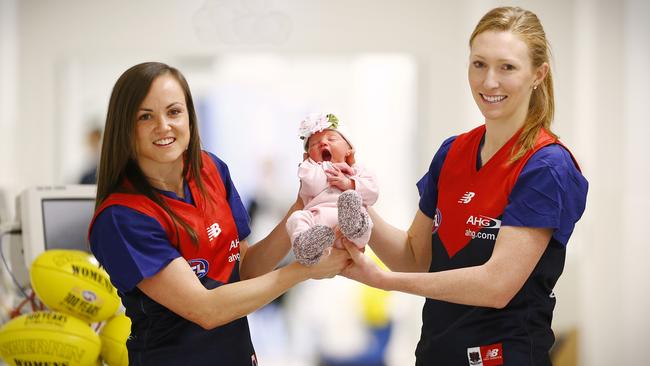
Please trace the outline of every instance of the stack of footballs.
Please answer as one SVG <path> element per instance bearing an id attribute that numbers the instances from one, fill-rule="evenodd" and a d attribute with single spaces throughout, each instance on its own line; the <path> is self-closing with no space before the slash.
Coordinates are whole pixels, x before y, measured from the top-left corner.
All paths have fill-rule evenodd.
<path id="1" fill-rule="evenodd" d="M 126 348 L 126 341 L 130 332 L 130 320 L 122 313 L 116 314 L 120 305 L 120 300 L 106 272 L 101 269 L 92 255 L 83 251 L 71 250 L 49 250 L 38 256 L 30 268 L 30 277 L 33 290 L 41 301 L 49 310 L 24 314 L 9 321 L 0 330 L 0 358 L 9 365 L 51 365 L 92 366 L 101 365 L 102 361 L 110 366 L 128 366 L 128 354 Z M 99 334 L 94 330 L 99 328 Z"/>

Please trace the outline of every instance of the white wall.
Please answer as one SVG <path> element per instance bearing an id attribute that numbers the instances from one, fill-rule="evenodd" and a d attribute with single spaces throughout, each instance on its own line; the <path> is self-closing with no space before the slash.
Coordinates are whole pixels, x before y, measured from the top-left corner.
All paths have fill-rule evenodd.
<path id="1" fill-rule="evenodd" d="M 17 96 L 18 32 L 18 13 L 16 0 L 0 0 L 0 110 L 3 114 L 0 118 L 0 160 L 2 164 L 0 168 L 0 185 L 3 191 L 11 191 L 15 183 L 15 162 L 13 158 L 15 149 L 15 135 L 17 123 L 16 113 L 18 100 Z M 12 209 L 11 204 L 5 201 L 3 193 L 0 192 L 0 219 L 6 219 Z"/>
<path id="2" fill-rule="evenodd" d="M 574 65 L 576 90 L 573 99 L 575 103 L 574 118 L 579 131 L 576 141 L 576 152 L 581 159 L 584 171 L 590 179 L 590 190 L 587 209 L 579 235 L 574 238 L 582 243 L 577 253 L 580 265 L 578 288 L 579 294 L 578 316 L 581 327 L 581 365 L 636 364 L 640 351 L 647 347 L 650 332 L 650 286 L 646 280 L 650 275 L 646 260 L 649 256 L 648 240 L 645 234 L 645 211 L 649 204 L 650 196 L 646 188 L 650 164 L 645 147 L 649 129 L 644 109 L 647 105 L 650 74 L 645 64 L 649 58 L 649 24 L 650 8 L 647 2 L 634 0 L 623 3 L 582 0 L 576 2 L 575 53 Z"/>
<path id="3" fill-rule="evenodd" d="M 466 87 L 467 39 L 479 16 L 492 7 L 506 2 L 470 0 L 452 2 L 368 0 L 186 1 L 175 0 L 107 1 L 67 0 L 0 0 L 0 109 L 2 186 L 62 183 L 69 180 L 83 150 L 83 129 L 86 118 L 104 110 L 113 80 L 130 64 L 155 59 L 181 66 L 202 58 L 211 60 L 225 53 L 265 52 L 286 55 L 350 55 L 364 53 L 402 53 L 412 55 L 417 63 L 417 133 L 413 134 L 412 165 L 405 167 L 407 180 L 414 182 L 425 170 L 433 153 L 444 138 L 477 124 L 481 120 Z M 554 325 L 563 330 L 577 323 L 581 326 L 581 365 L 633 364 L 650 337 L 650 273 L 646 261 L 650 256 L 647 236 L 643 230 L 650 195 L 645 187 L 650 175 L 650 162 L 645 148 L 649 128 L 644 107 L 649 99 L 649 4 L 644 0 L 617 2 L 604 0 L 509 1 L 534 11 L 540 16 L 553 47 L 557 98 L 556 130 L 577 156 L 591 185 L 586 213 L 571 241 L 565 274 L 558 284 L 558 303 Z M 71 85 L 83 85 L 82 95 L 66 88 Z M 83 111 L 68 110 L 79 103 L 86 106 Z M 84 74 L 90 70 L 105 70 L 99 75 Z M 81 99 L 72 104 L 66 95 Z"/>
<path id="4" fill-rule="evenodd" d="M 621 103 L 622 73 L 612 65 L 620 64 L 621 47 L 607 35 L 612 33 L 614 40 L 621 37 L 622 24 L 621 13 L 622 6 L 614 3 L 608 5 L 586 0 L 576 1 L 576 21 L 574 35 L 576 48 L 573 67 L 577 91 L 572 98 L 576 106 L 573 117 L 579 132 L 576 140 L 575 151 L 590 182 L 587 210 L 583 218 L 583 230 L 574 238 L 584 243 L 575 253 L 580 265 L 579 280 L 579 319 L 581 327 L 580 342 L 582 347 L 581 360 L 583 365 L 609 365 L 619 356 L 626 357 L 621 353 L 611 354 L 611 349 L 621 349 L 620 313 L 614 299 L 622 299 L 619 289 L 621 236 L 617 230 L 597 230 L 606 227 L 619 227 L 623 222 L 620 214 L 610 218 L 605 212 L 621 212 L 620 201 L 614 191 L 622 174 L 620 161 L 622 145 L 618 126 L 622 126 Z M 618 75 L 606 82 L 612 73 Z M 612 17 L 603 22 L 609 12 Z M 618 113 L 618 117 L 611 115 Z"/>
<path id="5" fill-rule="evenodd" d="M 235 1 L 218 1 L 196 2 L 167 1 L 163 7 L 159 1 L 116 1 L 108 2 L 73 0 L 54 2 L 28 0 L 19 2 L 20 69 L 19 120 L 18 138 L 51 153 L 46 156 L 33 152 L 15 154 L 17 180 L 22 184 L 62 182 L 67 179 L 62 161 L 74 161 L 74 154 L 66 152 L 58 138 L 65 134 L 80 135 L 78 128 L 70 128 L 70 113 L 60 100 L 67 81 L 76 77 L 69 64 L 100 63 L 123 66 L 147 60 L 157 59 L 179 64 L 185 59 L 203 55 L 213 56 L 223 52 L 269 51 L 295 53 L 346 54 L 368 52 L 404 52 L 427 55 L 445 29 L 453 25 L 452 20 L 457 14 L 454 8 L 433 7 L 426 1 L 412 2 L 408 7 L 393 1 L 330 1 L 326 2 L 276 1 L 247 2 L 248 8 Z M 240 19 L 245 15 L 264 17 L 273 11 L 289 18 L 291 25 L 287 40 L 280 44 L 265 43 L 261 33 L 256 39 L 253 26 Z M 237 29 L 244 27 L 242 40 L 225 37 L 229 44 L 221 40 L 222 33 L 210 32 L 210 21 L 223 21 Z M 220 11 L 206 21 L 203 15 L 211 10 Z M 91 95 L 96 89 L 96 85 L 87 85 Z M 32 168 L 37 160 L 41 161 L 37 169 Z M 114 67 L 115 79 L 119 69 Z M 450 105 L 441 101 L 440 105 Z"/>
<path id="6" fill-rule="evenodd" d="M 650 126 L 647 114 L 650 97 L 650 72 L 647 63 L 650 58 L 650 2 L 642 0 L 629 0 L 624 10 L 624 52 L 623 71 L 624 75 L 623 132 L 624 147 L 622 153 L 625 184 L 621 191 L 626 193 L 622 198 L 623 223 L 621 227 L 622 257 L 621 265 L 622 273 L 620 285 L 622 289 L 622 302 L 620 332 L 622 336 L 621 353 L 629 356 L 629 363 L 633 363 L 639 351 L 647 348 L 650 337 L 650 288 L 650 266 L 645 262 L 650 256 L 650 245 L 646 213 L 650 203 L 650 195 L 647 188 L 647 183 L 650 179 L 650 157 L 647 140 L 650 135 Z M 611 217 L 614 212 L 609 211 L 606 216 Z"/>

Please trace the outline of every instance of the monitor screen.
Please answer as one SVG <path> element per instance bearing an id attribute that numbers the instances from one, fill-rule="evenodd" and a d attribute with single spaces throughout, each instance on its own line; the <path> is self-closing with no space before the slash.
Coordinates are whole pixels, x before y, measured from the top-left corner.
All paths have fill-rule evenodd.
<path id="1" fill-rule="evenodd" d="M 57 198 L 49 198 L 41 200 L 42 208 L 42 214 L 44 237 L 44 250 L 57 249 L 73 249 L 89 251 L 89 246 L 87 238 L 87 233 L 90 222 L 93 215 L 95 199 Z"/>
<path id="2" fill-rule="evenodd" d="M 64 186 L 40 186 L 27 188 L 18 196 L 17 217 L 20 222 L 22 234 L 22 254 L 24 262 L 24 267 L 29 268 L 36 257 L 44 251 L 54 249 L 74 249 L 89 251 L 89 247 L 87 237 L 88 227 L 94 213 L 96 185 L 66 185 Z"/>

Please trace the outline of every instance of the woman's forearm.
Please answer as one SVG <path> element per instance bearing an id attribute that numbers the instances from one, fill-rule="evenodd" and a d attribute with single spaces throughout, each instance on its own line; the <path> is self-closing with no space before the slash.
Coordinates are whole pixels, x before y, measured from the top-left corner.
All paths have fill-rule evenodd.
<path id="1" fill-rule="evenodd" d="M 506 306 L 522 287 L 534 269 L 545 250 L 551 237 L 551 230 L 544 228 L 529 228 L 505 226 L 500 230 L 492 255 L 488 261 L 481 265 L 430 273 L 412 273 L 380 271 L 363 276 L 364 283 L 387 290 L 399 291 L 444 301 L 462 304 L 500 308 Z"/>
<path id="2" fill-rule="evenodd" d="M 211 329 L 247 315 L 269 303 L 295 285 L 309 277 L 308 269 L 294 262 L 287 266 L 251 279 L 219 287 L 215 290 L 204 293 L 207 298 L 203 303 L 209 304 L 210 311 L 205 312 L 213 315 L 200 317 L 201 326 L 207 329 Z"/>
<path id="3" fill-rule="evenodd" d="M 240 271 L 240 277 L 243 279 L 253 278 L 266 273 L 276 268 L 279 263 L 287 254 L 290 249 L 290 239 L 286 229 L 286 222 L 288 218 L 295 210 L 300 209 L 299 202 L 294 203 L 280 223 L 263 239 L 257 243 L 248 247 L 241 262 Z"/>
<path id="4" fill-rule="evenodd" d="M 427 271 L 431 260 L 431 233 L 432 221 L 418 211 L 409 230 L 404 231 L 394 227 L 382 219 L 373 208 L 369 208 L 368 211 L 373 221 L 373 226 L 372 233 L 369 244 L 378 257 L 392 270 L 406 272 Z"/>
<path id="5" fill-rule="evenodd" d="M 505 307 L 512 297 L 512 293 L 505 291 L 508 287 L 501 284 L 502 277 L 491 275 L 484 265 L 453 270 L 429 273 L 386 272 L 377 284 L 382 288 L 389 291 L 398 291 L 443 301 L 468 305 L 498 308 Z"/>
<path id="6" fill-rule="evenodd" d="M 347 251 L 334 248 L 330 253 L 324 256 L 318 264 L 308 267 L 301 265 L 296 262 L 271 272 L 246 280 L 225 284 L 212 289 L 206 289 L 183 257 L 176 258 L 156 274 L 141 281 L 137 287 L 153 300 L 182 317 L 197 324 L 206 329 L 210 329 L 227 323 L 244 316 L 264 306 L 296 284 L 309 278 L 317 279 L 330 278 L 339 273 L 343 268 L 349 264 L 349 255 Z"/>

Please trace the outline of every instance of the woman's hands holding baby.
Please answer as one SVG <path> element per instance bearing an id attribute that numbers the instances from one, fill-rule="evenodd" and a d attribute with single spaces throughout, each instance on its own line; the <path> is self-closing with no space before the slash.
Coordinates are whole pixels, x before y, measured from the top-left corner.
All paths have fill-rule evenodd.
<path id="1" fill-rule="evenodd" d="M 341 273 L 341 275 L 348 278 L 372 287 L 388 290 L 382 287 L 387 273 L 374 261 L 368 256 L 364 255 L 364 247 L 362 250 L 344 237 L 341 241 L 344 247 L 348 252 L 351 259 L 349 265 L 345 267 Z"/>

